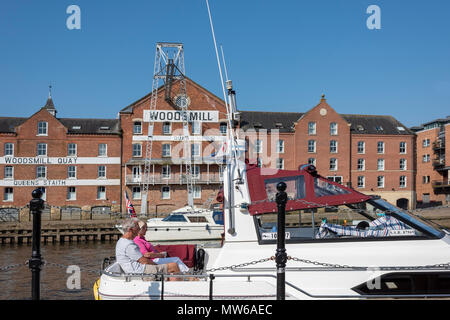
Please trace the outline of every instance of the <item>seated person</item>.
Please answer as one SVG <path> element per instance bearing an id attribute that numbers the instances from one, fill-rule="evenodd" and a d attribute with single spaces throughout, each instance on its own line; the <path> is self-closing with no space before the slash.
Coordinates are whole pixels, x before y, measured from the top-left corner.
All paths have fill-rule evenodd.
<path id="1" fill-rule="evenodd" d="M 179 269 L 183 273 L 189 272 L 189 269 L 183 262 L 179 257 L 171 257 L 167 258 L 167 253 L 165 252 L 160 253 L 156 250 L 152 244 L 145 239 L 145 235 L 147 231 L 147 224 L 143 221 L 139 221 L 138 226 L 139 224 L 140 230 L 137 235 L 134 239 L 134 242 L 138 245 L 141 253 L 147 258 L 152 259 L 153 262 L 158 265 L 163 264 L 172 263 L 176 263 Z"/>
<path id="2" fill-rule="evenodd" d="M 176 263 L 157 264 L 147 257 L 144 257 L 140 251 L 139 247 L 133 240 L 138 234 L 140 229 L 138 223 L 140 219 L 134 218 L 129 218 L 123 222 L 122 226 L 124 234 L 118 241 L 116 245 L 116 260 L 125 273 L 144 274 L 156 274 L 154 273 L 172 274 L 179 273 L 180 271 Z M 177 278 L 173 279 L 168 280 L 177 280 Z"/>

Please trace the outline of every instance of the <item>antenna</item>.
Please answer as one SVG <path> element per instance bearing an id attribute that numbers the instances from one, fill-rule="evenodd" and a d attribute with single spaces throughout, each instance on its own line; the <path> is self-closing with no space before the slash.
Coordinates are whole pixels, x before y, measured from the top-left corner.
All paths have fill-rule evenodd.
<path id="1" fill-rule="evenodd" d="M 226 79 L 227 83 L 229 81 L 227 71 L 225 60 L 224 53 L 223 54 L 223 49 L 222 45 L 220 45 L 222 57 L 224 67 Z"/>

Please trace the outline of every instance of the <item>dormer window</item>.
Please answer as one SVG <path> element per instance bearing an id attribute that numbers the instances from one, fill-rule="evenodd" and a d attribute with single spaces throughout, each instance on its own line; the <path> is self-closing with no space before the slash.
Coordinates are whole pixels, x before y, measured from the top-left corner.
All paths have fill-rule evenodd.
<path id="1" fill-rule="evenodd" d="M 379 125 L 375 127 L 377 131 L 383 131 L 384 130 L 382 126 Z"/>
<path id="2" fill-rule="evenodd" d="M 48 123 L 44 121 L 40 121 L 39 123 L 38 121 L 38 125 L 37 134 L 40 135 L 47 136 L 48 134 Z"/>
<path id="3" fill-rule="evenodd" d="M 360 131 L 364 131 L 365 130 L 363 126 L 361 125 L 357 125 L 357 130 Z"/>

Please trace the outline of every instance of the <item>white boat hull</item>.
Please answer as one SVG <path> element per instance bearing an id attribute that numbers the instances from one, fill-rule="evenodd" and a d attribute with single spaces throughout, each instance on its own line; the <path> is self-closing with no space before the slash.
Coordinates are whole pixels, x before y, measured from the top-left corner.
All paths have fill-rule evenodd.
<path id="1" fill-rule="evenodd" d="M 154 241 L 172 241 L 195 240 L 216 240 L 221 239 L 221 235 L 223 232 L 223 226 L 210 226 L 206 227 L 206 225 L 192 226 L 181 225 L 161 226 L 153 226 L 150 224 L 148 224 L 148 230 L 145 236 L 146 240 L 151 242 Z"/>

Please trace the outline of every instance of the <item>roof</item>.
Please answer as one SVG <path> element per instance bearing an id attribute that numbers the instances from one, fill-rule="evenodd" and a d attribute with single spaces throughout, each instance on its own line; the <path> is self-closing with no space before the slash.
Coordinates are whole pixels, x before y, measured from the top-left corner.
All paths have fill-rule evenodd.
<path id="1" fill-rule="evenodd" d="M 351 125 L 350 129 L 352 134 L 367 134 L 390 135 L 414 135 L 413 131 L 409 129 L 393 117 L 384 115 L 369 115 L 347 114 L 340 114 Z M 294 132 L 294 125 L 305 113 L 287 112 L 273 112 L 251 111 L 240 111 L 241 117 L 240 128 L 244 130 L 253 129 L 257 130 L 262 129 L 272 130 L 273 129 L 279 129 L 279 132 Z"/>

